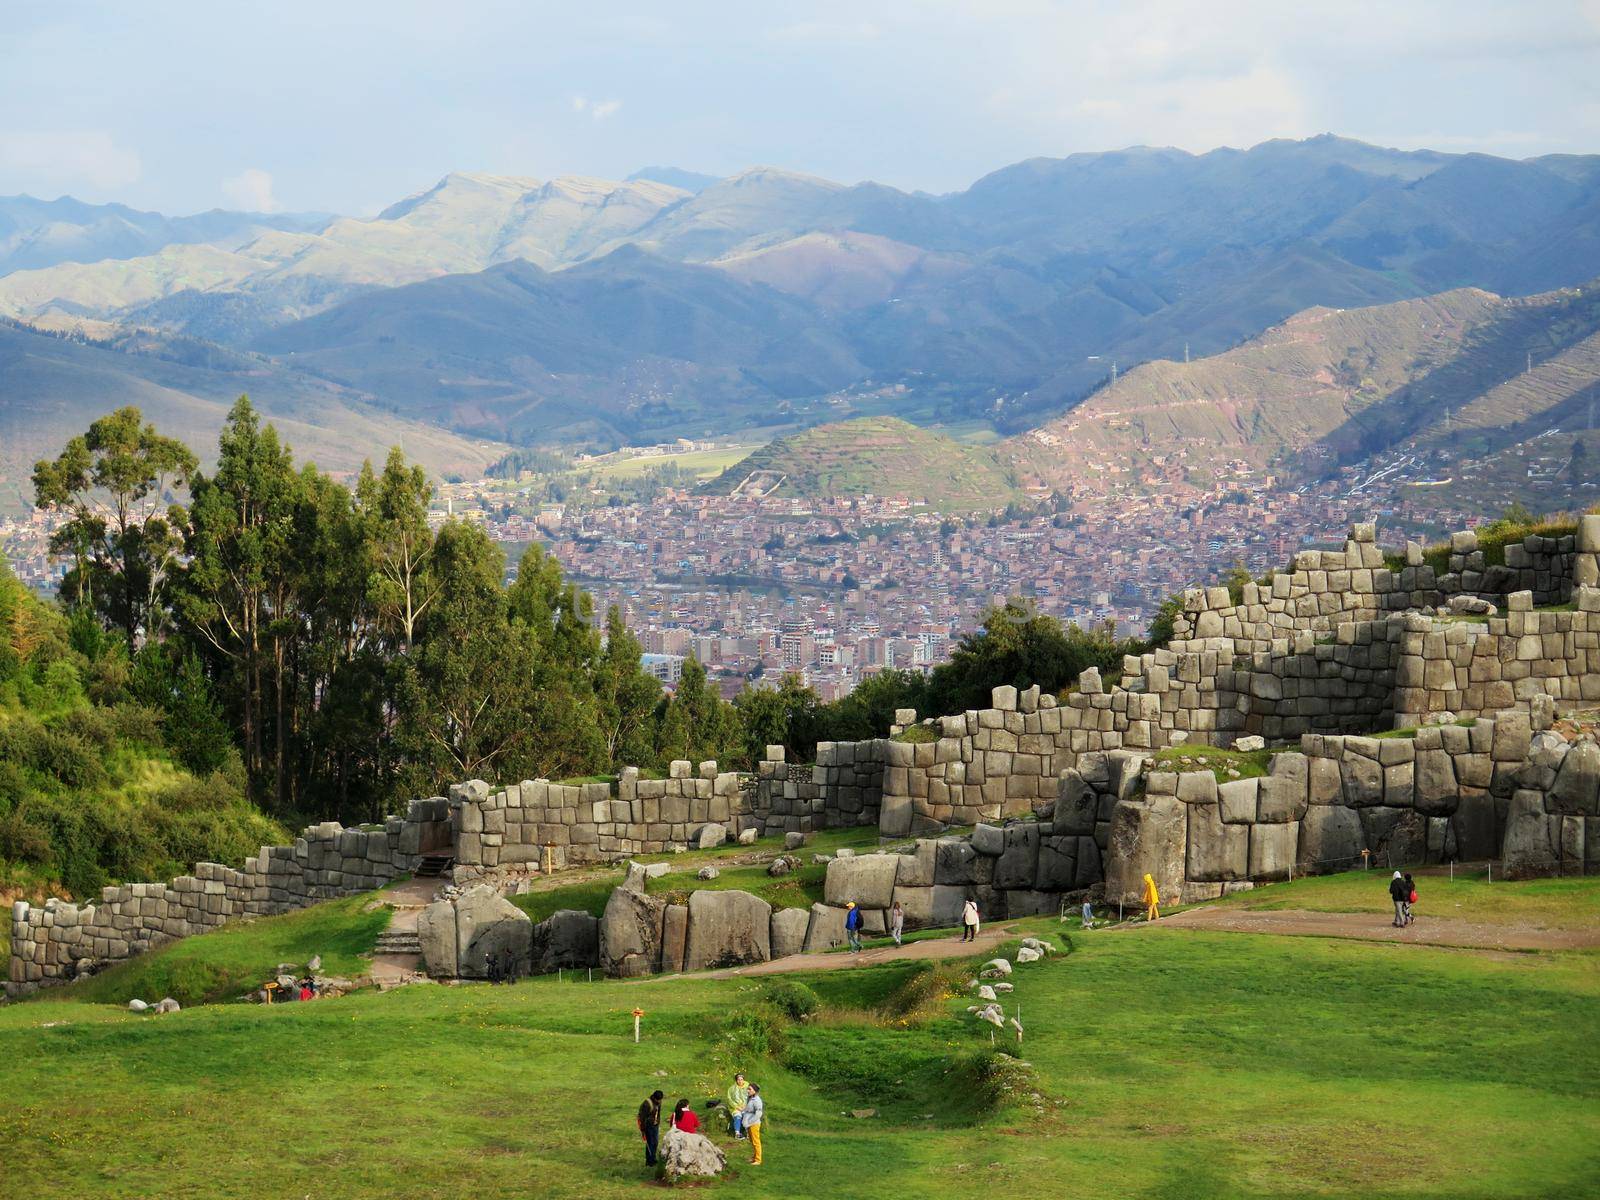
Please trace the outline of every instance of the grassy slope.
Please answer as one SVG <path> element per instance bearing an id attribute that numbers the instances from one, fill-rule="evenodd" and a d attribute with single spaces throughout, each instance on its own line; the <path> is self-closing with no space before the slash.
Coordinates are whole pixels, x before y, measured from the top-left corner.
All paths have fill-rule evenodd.
<path id="1" fill-rule="evenodd" d="M 360 955 L 369 954 L 392 915 L 387 905 L 372 906 L 372 895 L 360 895 L 321 904 L 298 912 L 233 924 L 210 934 L 182 940 L 133 959 L 70 987 L 74 1001 L 122 1004 L 136 997 L 152 1003 L 170 995 L 186 1005 L 230 1000 L 259 985 L 282 963 L 306 964 L 312 956 L 321 956 L 323 975 L 348 978 L 365 975 L 369 964 Z"/>
<path id="2" fill-rule="evenodd" d="M 880 496 L 906 495 L 923 499 L 936 508 L 959 509 L 1001 507 L 1018 496 L 1014 480 L 989 449 L 961 444 L 946 436 L 893 417 L 870 417 L 818 426 L 776 440 L 732 466 L 706 488 L 714 493 L 728 493 L 755 471 L 775 472 L 786 477 L 777 494 L 786 496 L 847 497 L 870 493 Z"/>
<path id="3" fill-rule="evenodd" d="M 780 1063 L 759 1059 L 726 1032 L 770 985 L 741 980 L 582 984 L 542 979 L 507 988 L 421 988 L 269 1009 L 228 1005 L 152 1019 L 56 998 L 0 1010 L 0 1053 L 8 1064 L 0 1108 L 8 1181 L 24 1196 L 254 1196 L 291 1161 L 295 1194 L 353 1197 L 436 1194 L 564 1198 L 635 1196 L 644 1178 L 631 1111 L 652 1086 L 701 1101 L 741 1067 L 763 1084 L 768 1096 L 767 1164 L 755 1172 L 733 1154 L 731 1186 L 748 1197 L 993 1197 L 1048 1184 L 1048 1194 L 1199 1198 L 1279 1195 L 1512 1197 L 1588 1193 L 1599 1132 L 1600 977 L 1594 956 L 1483 956 L 1380 944 L 1185 933 L 1175 929 L 1142 936 L 1078 935 L 1075 954 L 1018 972 L 1018 992 L 1043 1101 L 981 1112 L 969 1074 L 947 1072 L 951 1058 L 989 1045 L 953 998 L 930 1024 L 871 1012 L 915 969 L 900 964 L 812 977 L 833 1015 L 786 1030 Z M 646 1009 L 644 1044 L 632 1044 L 628 1012 Z M 880 1110 L 872 1120 L 845 1115 L 863 1105 Z"/>

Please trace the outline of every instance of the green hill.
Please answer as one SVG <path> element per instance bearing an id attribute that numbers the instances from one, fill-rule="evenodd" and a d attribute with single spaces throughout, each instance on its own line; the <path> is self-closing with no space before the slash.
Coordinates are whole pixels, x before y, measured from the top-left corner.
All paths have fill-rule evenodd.
<path id="1" fill-rule="evenodd" d="M 1002 507 L 1020 495 L 1014 479 L 989 448 L 964 445 L 942 434 L 890 417 L 870 417 L 822 425 L 777 439 L 731 467 L 705 487 L 714 494 L 745 492 L 817 498 L 904 496 L 936 508 L 951 510 Z"/>
<path id="2" fill-rule="evenodd" d="M 43 892 L 92 901 L 98 888 L 114 882 L 164 879 L 186 871 L 198 860 L 234 862 L 254 853 L 262 844 L 282 844 L 287 832 L 244 798 L 241 771 L 222 730 L 210 744 L 202 741 L 206 728 L 219 729 L 220 721 L 204 696 L 189 696 L 199 707 L 185 707 L 170 690 L 162 708 L 152 660 L 135 670 L 121 646 L 94 631 L 69 626 L 58 611 L 33 597 L 0 564 L 0 899 Z"/>

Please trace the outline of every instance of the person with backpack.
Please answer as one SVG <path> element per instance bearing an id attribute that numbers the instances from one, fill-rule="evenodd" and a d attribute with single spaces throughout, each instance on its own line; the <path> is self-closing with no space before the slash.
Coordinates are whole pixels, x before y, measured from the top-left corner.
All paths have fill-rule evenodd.
<path id="1" fill-rule="evenodd" d="M 862 918 L 860 908 L 853 902 L 848 902 L 845 920 L 845 928 L 852 954 L 862 951 L 861 936 Z"/>
<path id="2" fill-rule="evenodd" d="M 975 941 L 979 928 L 979 906 L 974 898 L 968 897 L 964 903 L 962 912 L 963 942 Z"/>
<path id="3" fill-rule="evenodd" d="M 1408 925 L 1414 921 L 1413 906 L 1418 902 L 1418 895 L 1412 875 L 1408 871 L 1403 878 L 1406 889 L 1406 898 L 1404 906 L 1404 923 Z"/>
<path id="4" fill-rule="evenodd" d="M 733 1082 L 726 1091 L 726 1109 L 730 1115 L 732 1136 L 736 1139 L 745 1138 L 743 1127 L 743 1111 L 750 1094 L 750 1087 L 742 1073 L 736 1073 Z"/>
<path id="5" fill-rule="evenodd" d="M 750 1165 L 762 1165 L 762 1150 L 761 1130 L 764 1114 L 764 1102 L 760 1094 L 761 1090 L 758 1085 L 750 1084 L 749 1093 L 742 1115 L 742 1124 L 750 1140 L 753 1156 Z"/>
<path id="6" fill-rule="evenodd" d="M 900 902 L 895 900 L 890 911 L 890 932 L 897 947 L 902 944 L 904 925 L 904 911 Z"/>
<path id="7" fill-rule="evenodd" d="M 1394 927 L 1403 927 L 1407 921 L 1407 915 L 1406 908 L 1411 890 L 1399 871 L 1394 871 L 1389 886 L 1389 894 L 1394 905 L 1394 919 L 1392 923 Z"/>
<path id="8" fill-rule="evenodd" d="M 645 1161 L 647 1166 L 656 1166 L 661 1110 L 664 1093 L 657 1089 L 641 1104 L 637 1116 L 637 1124 L 642 1138 L 645 1144 Z"/>

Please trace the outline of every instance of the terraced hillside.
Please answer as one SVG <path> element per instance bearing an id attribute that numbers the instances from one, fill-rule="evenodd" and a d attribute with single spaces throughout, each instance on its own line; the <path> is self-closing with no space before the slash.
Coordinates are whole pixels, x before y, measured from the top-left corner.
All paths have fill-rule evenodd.
<path id="1" fill-rule="evenodd" d="M 1161 360 L 1142 365 L 1062 417 L 1001 446 L 1024 480 L 1094 488 L 1116 480 L 1136 487 L 1177 465 L 1190 475 L 1206 475 L 1230 463 L 1274 470 L 1287 484 L 1404 443 L 1450 456 L 1511 446 L 1555 425 L 1582 430 L 1600 373 L 1600 284 L 1521 299 L 1504 299 L 1478 289 L 1458 289 L 1433 296 L 1361 309 L 1308 309 L 1228 352 L 1188 363 Z"/>
<path id="2" fill-rule="evenodd" d="M 1010 472 L 989 448 L 964 445 L 942 434 L 890 417 L 872 417 L 822 425 L 778 439 L 729 468 L 705 487 L 716 495 L 740 491 L 813 498 L 862 496 L 903 496 L 945 510 L 1001 507 L 1020 494 Z"/>

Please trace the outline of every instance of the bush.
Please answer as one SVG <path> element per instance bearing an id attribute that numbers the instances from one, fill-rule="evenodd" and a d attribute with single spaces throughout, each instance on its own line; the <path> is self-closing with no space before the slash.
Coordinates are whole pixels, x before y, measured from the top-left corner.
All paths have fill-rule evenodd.
<path id="1" fill-rule="evenodd" d="M 766 1006 L 760 1006 L 736 1012 L 723 1023 L 722 1048 L 731 1060 L 747 1062 L 780 1053 L 784 1044 L 783 1029 L 778 1011 Z"/>
<path id="2" fill-rule="evenodd" d="M 146 705 L 132 702 L 123 702 L 104 712 L 113 737 L 120 741 L 134 743 L 150 749 L 160 749 L 163 745 L 163 715 L 159 710 Z"/>
<path id="3" fill-rule="evenodd" d="M 798 982 L 786 981 L 769 988 L 765 998 L 773 1007 L 793 1021 L 802 1021 L 813 1015 L 821 1006 L 821 999 L 810 987 Z"/>

